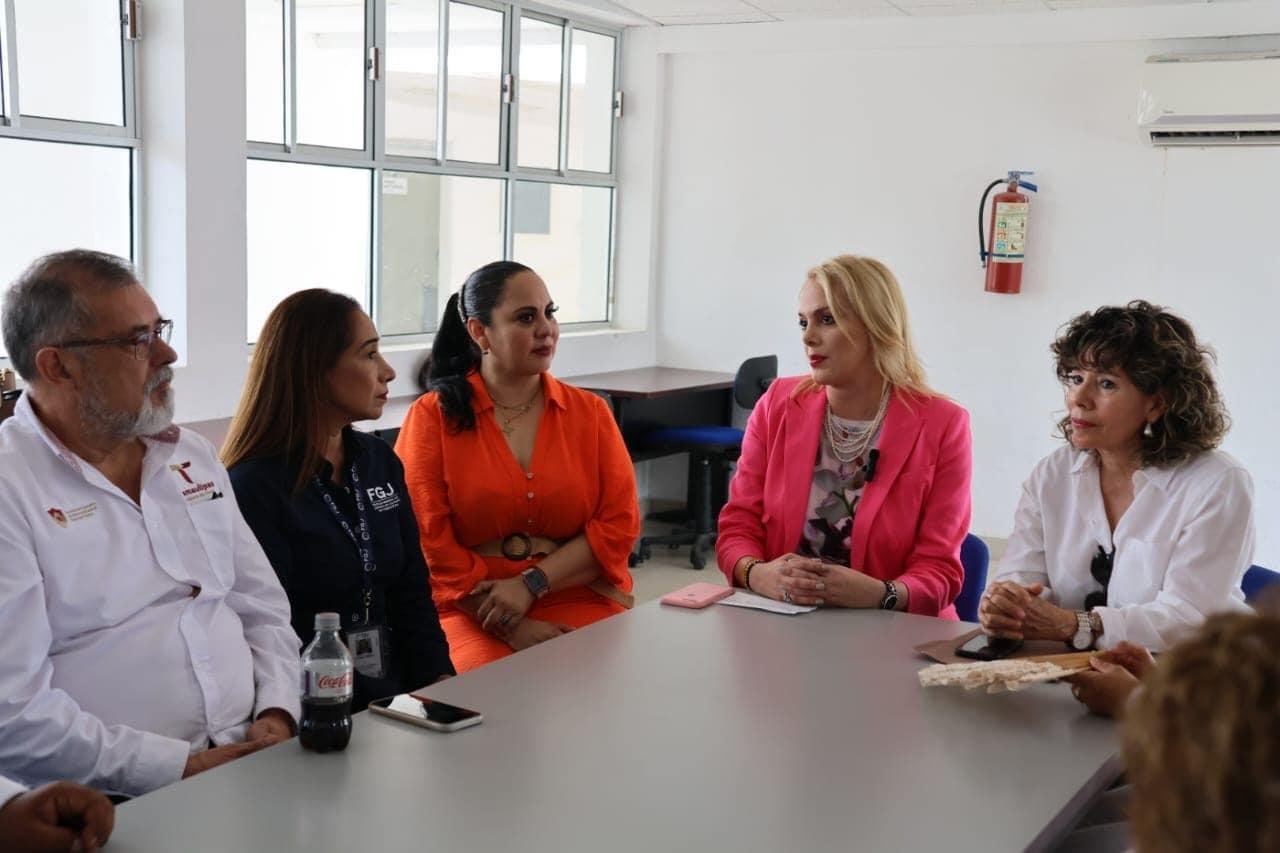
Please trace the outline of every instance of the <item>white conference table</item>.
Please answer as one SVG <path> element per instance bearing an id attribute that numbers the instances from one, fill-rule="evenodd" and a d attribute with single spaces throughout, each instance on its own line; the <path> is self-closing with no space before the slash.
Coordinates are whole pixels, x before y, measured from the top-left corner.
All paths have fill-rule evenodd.
<path id="1" fill-rule="evenodd" d="M 964 625 L 905 614 L 830 610 L 794 617 L 716 606 L 700 612 L 668 608 L 652 603 L 438 685 L 429 692 L 437 698 L 483 711 L 485 723 L 457 733 L 439 734 L 368 714 L 357 715 L 350 747 L 344 753 L 317 755 L 290 741 L 121 805 L 110 851 L 517 851 L 521 853 L 596 851 L 995 851 L 1043 850 L 1052 845 L 1120 771 L 1115 724 L 1087 714 L 1059 683 L 1001 695 L 917 686 L 915 644 L 960 634 Z"/>

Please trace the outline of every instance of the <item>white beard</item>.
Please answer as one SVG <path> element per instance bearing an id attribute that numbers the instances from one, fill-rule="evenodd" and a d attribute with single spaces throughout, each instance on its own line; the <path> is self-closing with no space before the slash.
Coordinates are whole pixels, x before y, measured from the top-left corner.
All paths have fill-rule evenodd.
<path id="1" fill-rule="evenodd" d="M 123 440 L 158 433 L 171 426 L 174 415 L 174 397 L 172 389 L 167 389 L 161 402 L 157 404 L 152 402 L 152 393 L 161 383 L 171 381 L 173 374 L 171 367 L 164 367 L 157 371 L 145 384 L 142 406 L 136 413 L 132 413 L 109 409 L 102 401 L 97 385 L 86 389 L 80 400 L 80 417 L 85 426 L 93 431 Z"/>

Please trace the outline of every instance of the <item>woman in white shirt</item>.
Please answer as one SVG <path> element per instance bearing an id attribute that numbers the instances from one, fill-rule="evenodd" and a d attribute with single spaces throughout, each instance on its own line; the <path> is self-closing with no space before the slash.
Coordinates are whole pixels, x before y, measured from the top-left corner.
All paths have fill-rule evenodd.
<path id="1" fill-rule="evenodd" d="M 1067 412 L 1057 426 L 1068 443 L 1039 462 L 1025 483 L 1007 550 L 978 610 L 981 623 L 988 635 L 1018 639 L 1057 639 L 1078 649 L 1111 648 L 1124 641 L 1160 651 L 1192 632 L 1210 613 L 1246 609 L 1240 581 L 1252 560 L 1255 543 L 1252 478 L 1235 459 L 1216 449 L 1230 423 L 1210 368 L 1213 356 L 1182 319 L 1142 300 L 1123 307 L 1106 307 L 1074 318 L 1052 346 L 1057 373 L 1064 386 Z"/>

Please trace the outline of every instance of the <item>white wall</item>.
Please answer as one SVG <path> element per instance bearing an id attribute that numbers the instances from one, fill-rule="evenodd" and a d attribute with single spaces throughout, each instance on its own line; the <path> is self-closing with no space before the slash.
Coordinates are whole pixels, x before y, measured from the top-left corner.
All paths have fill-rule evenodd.
<path id="1" fill-rule="evenodd" d="M 785 374 L 805 370 L 794 320 L 794 298 L 808 265 L 848 250 L 879 257 L 895 270 L 906 290 L 918 342 L 934 385 L 969 408 L 974 423 L 974 532 L 1007 536 L 1021 481 L 1037 459 L 1055 446 L 1050 430 L 1062 402 L 1047 351 L 1057 327 L 1079 311 L 1140 297 L 1167 305 L 1188 318 L 1221 355 L 1221 383 L 1236 424 L 1224 446 L 1254 472 L 1260 533 L 1258 562 L 1280 565 L 1280 477 L 1280 453 L 1273 438 L 1280 396 L 1272 372 L 1279 360 L 1280 258 L 1274 241 L 1280 216 L 1280 148 L 1162 151 L 1140 141 L 1134 120 L 1141 63 L 1151 53 L 1224 46 L 1168 41 L 1187 36 L 1280 32 L 1280 5 L 1231 4 L 1235 6 L 1012 15 L 1004 19 L 668 28 L 655 47 L 664 65 L 665 128 L 658 216 L 657 358 L 662 363 L 732 370 L 746 356 L 777 351 Z M 976 249 L 976 206 L 984 185 L 1010 168 L 1035 168 L 1043 191 L 1033 199 L 1024 291 L 1019 297 L 985 294 Z"/>

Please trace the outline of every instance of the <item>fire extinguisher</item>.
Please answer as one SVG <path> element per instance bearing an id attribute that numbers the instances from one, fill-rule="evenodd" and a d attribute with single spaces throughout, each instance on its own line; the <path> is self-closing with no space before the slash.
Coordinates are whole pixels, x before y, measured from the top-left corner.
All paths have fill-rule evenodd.
<path id="1" fill-rule="evenodd" d="M 1020 287 L 1027 234 L 1029 199 L 1019 189 L 1024 188 L 1031 192 L 1037 192 L 1037 186 L 1024 180 L 1024 176 L 1034 174 L 1030 171 L 1008 171 L 1007 178 L 993 180 L 983 193 L 978 215 L 978 228 L 980 259 L 986 272 L 985 291 L 994 293 L 1015 294 L 1020 292 Z M 983 216 L 988 196 L 997 185 L 1007 182 L 1007 188 L 992 197 L 989 238 L 983 236 Z"/>

